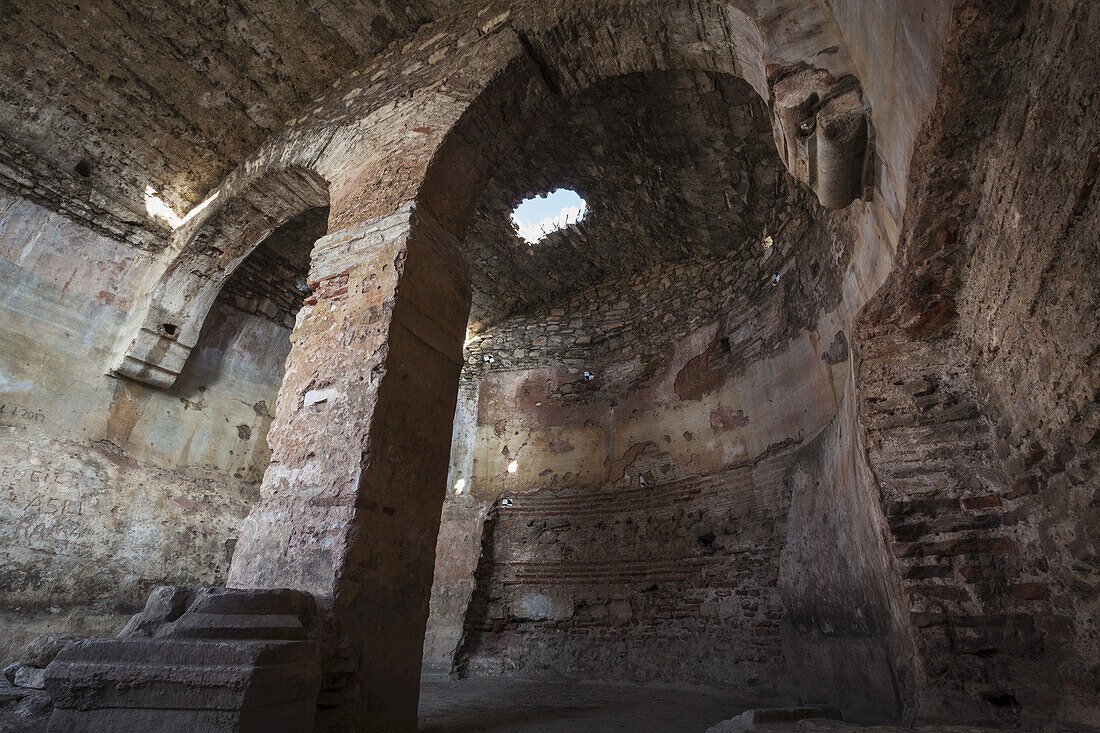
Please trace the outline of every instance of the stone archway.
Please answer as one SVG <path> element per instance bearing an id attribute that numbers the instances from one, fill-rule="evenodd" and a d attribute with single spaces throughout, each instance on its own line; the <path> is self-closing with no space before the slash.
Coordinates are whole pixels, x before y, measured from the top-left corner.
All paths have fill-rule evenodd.
<path id="1" fill-rule="evenodd" d="M 421 656 L 470 295 L 469 279 L 459 245 L 478 194 L 511 146 L 530 130 L 548 96 L 574 94 L 597 79 L 633 71 L 696 69 L 742 75 L 765 97 L 768 66 L 786 66 L 804 54 L 818 58 L 839 40 L 821 16 L 813 33 L 767 36 L 747 13 L 708 3 L 642 7 L 624 2 L 566 16 L 528 8 L 520 18 L 450 18 L 447 30 L 428 27 L 421 48 L 429 63 L 408 69 L 398 55 L 385 58 L 351 90 L 338 86 L 331 99 L 267 144 L 236 176 L 237 187 L 257 194 L 255 205 L 243 194 L 207 216 L 151 293 L 151 303 L 116 372 L 152 383 L 172 383 L 224 275 L 273 227 L 298 212 L 271 193 L 286 184 L 280 172 L 305 170 L 306 196 L 289 185 L 292 201 L 320 195 L 320 177 L 331 182 L 330 233 L 314 247 L 309 279 L 312 295 L 299 315 L 269 440 L 273 453 L 257 503 L 242 529 L 227 583 L 237 589 L 292 589 L 310 593 L 322 608 L 323 667 L 318 728 L 365 727 L 389 730 L 415 730 Z M 833 70 L 843 72 L 844 55 L 827 52 Z M 475 42 L 461 31 L 476 23 Z"/>
<path id="2" fill-rule="evenodd" d="M 226 191 L 227 201 L 214 200 L 205 217 L 181 228 L 175 244 L 166 251 L 163 268 L 156 282 L 144 296 L 147 302 L 144 308 L 138 309 L 131 336 L 112 368 L 113 374 L 163 388 L 174 384 L 197 341 L 208 312 L 224 283 L 256 247 L 273 231 L 293 217 L 310 209 L 328 206 L 328 184 L 315 173 L 297 165 L 268 171 L 237 193 Z"/>

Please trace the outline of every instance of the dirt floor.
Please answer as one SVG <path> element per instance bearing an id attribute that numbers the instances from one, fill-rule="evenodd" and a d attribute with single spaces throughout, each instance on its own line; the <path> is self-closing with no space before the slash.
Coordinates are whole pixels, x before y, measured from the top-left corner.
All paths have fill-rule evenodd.
<path id="1" fill-rule="evenodd" d="M 620 731 L 635 733 L 700 733 L 761 704 L 736 693 L 585 683 L 554 683 L 489 679 L 450 681 L 426 678 L 422 682 L 420 709 L 420 733 L 597 733 Z M 779 725 L 756 726 L 750 730 L 766 733 L 990 733 L 992 729 L 955 726 L 923 726 L 915 729 L 886 726 L 863 727 L 839 722 L 818 719 Z"/>

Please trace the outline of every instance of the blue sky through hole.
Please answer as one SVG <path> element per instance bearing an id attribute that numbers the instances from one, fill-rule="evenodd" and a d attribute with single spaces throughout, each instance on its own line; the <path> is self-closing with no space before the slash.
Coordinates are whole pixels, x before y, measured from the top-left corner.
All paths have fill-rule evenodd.
<path id="1" fill-rule="evenodd" d="M 512 221 L 520 237 L 529 244 L 535 244 L 548 234 L 571 225 L 583 219 L 587 209 L 586 203 L 575 191 L 568 189 L 558 189 L 542 197 L 536 197 L 524 200 L 512 214 Z"/>

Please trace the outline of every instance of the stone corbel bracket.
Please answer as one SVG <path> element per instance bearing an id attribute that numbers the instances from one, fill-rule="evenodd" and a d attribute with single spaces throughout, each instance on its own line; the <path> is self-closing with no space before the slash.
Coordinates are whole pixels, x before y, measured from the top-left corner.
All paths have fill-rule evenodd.
<path id="1" fill-rule="evenodd" d="M 140 327 L 120 361 L 111 371 L 113 375 L 130 379 L 163 389 L 171 387 L 181 372 L 197 340 L 197 333 L 188 333 L 188 342 L 180 340 L 180 327 L 173 322 L 180 318 L 157 308 L 162 313 L 153 313 Z"/>
<path id="2" fill-rule="evenodd" d="M 821 205 L 830 209 L 843 209 L 859 197 L 869 201 L 873 187 L 873 152 L 870 110 L 864 99 L 858 79 L 850 75 L 835 77 L 827 71 L 802 64 L 780 68 L 769 74 L 769 85 L 773 132 L 780 157 L 791 174 L 814 191 Z"/>

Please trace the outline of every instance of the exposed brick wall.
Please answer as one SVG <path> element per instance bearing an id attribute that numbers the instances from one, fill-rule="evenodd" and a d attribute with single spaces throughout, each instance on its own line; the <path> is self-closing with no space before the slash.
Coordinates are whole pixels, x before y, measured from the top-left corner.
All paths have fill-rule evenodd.
<path id="1" fill-rule="evenodd" d="M 598 489 L 548 489 L 504 499 L 489 520 L 474 599 L 467 617 L 467 636 L 459 658 L 460 671 L 472 674 L 561 674 L 591 678 L 692 681 L 719 684 L 776 683 L 784 662 L 779 622 L 783 612 L 776 587 L 788 500 L 780 480 L 791 448 L 786 445 L 765 456 L 703 475 L 677 477 L 672 466 L 649 466 L 641 455 L 631 467 L 632 477 Z"/>
<path id="2" fill-rule="evenodd" d="M 778 438 L 747 453 L 739 435 L 752 433 L 754 421 L 783 423 L 804 407 L 779 400 L 772 416 L 749 414 L 715 396 L 764 363 L 799 359 L 787 352 L 836 303 L 851 244 L 846 217 L 820 211 L 797 188 L 784 183 L 770 245 L 661 265 L 603 283 L 494 325 L 467 344 L 463 382 L 480 405 L 477 428 L 494 432 L 509 445 L 549 440 L 550 469 L 529 468 L 523 444 L 514 454 L 521 468 L 503 493 L 484 482 L 467 488 L 494 507 L 484 526 L 482 553 L 455 668 L 460 674 L 562 674 L 586 678 L 637 679 L 754 686 L 763 697 L 788 690 L 779 577 L 790 497 L 784 476 L 796 448 L 816 430 L 776 429 Z M 831 333 L 814 360 L 846 370 L 847 340 Z M 600 466 L 583 442 L 592 440 L 616 445 Z M 515 404 L 509 390 L 518 378 Z"/>
<path id="3" fill-rule="evenodd" d="M 1097 502 L 1098 419 L 1095 347 L 1097 287 L 1095 240 L 1092 150 L 1079 144 L 1084 119 L 1097 119 L 1096 95 L 1081 84 L 1093 64 L 1097 7 L 1088 3 L 975 3 L 957 13 L 936 110 L 918 145 L 898 269 L 861 319 L 853 340 L 868 457 L 880 485 L 896 557 L 903 571 L 922 678 L 920 716 L 940 720 L 1025 720 L 1025 726 L 1051 716 L 1076 729 L 1096 727 L 1100 669 L 1096 668 Z"/>
<path id="4" fill-rule="evenodd" d="M 923 668 L 922 714 L 935 717 L 1015 719 L 1026 668 L 1045 649 L 1039 619 L 1050 611 L 1049 573 L 1044 561 L 1021 552 L 1039 522 L 1039 507 L 1031 482 L 1012 482 L 993 451 L 993 435 L 966 374 L 947 344 L 908 341 L 889 328 L 880 330 L 868 325 L 859 331 L 860 420 L 866 435 L 868 455 L 875 472 L 908 596 L 912 626 Z"/>

